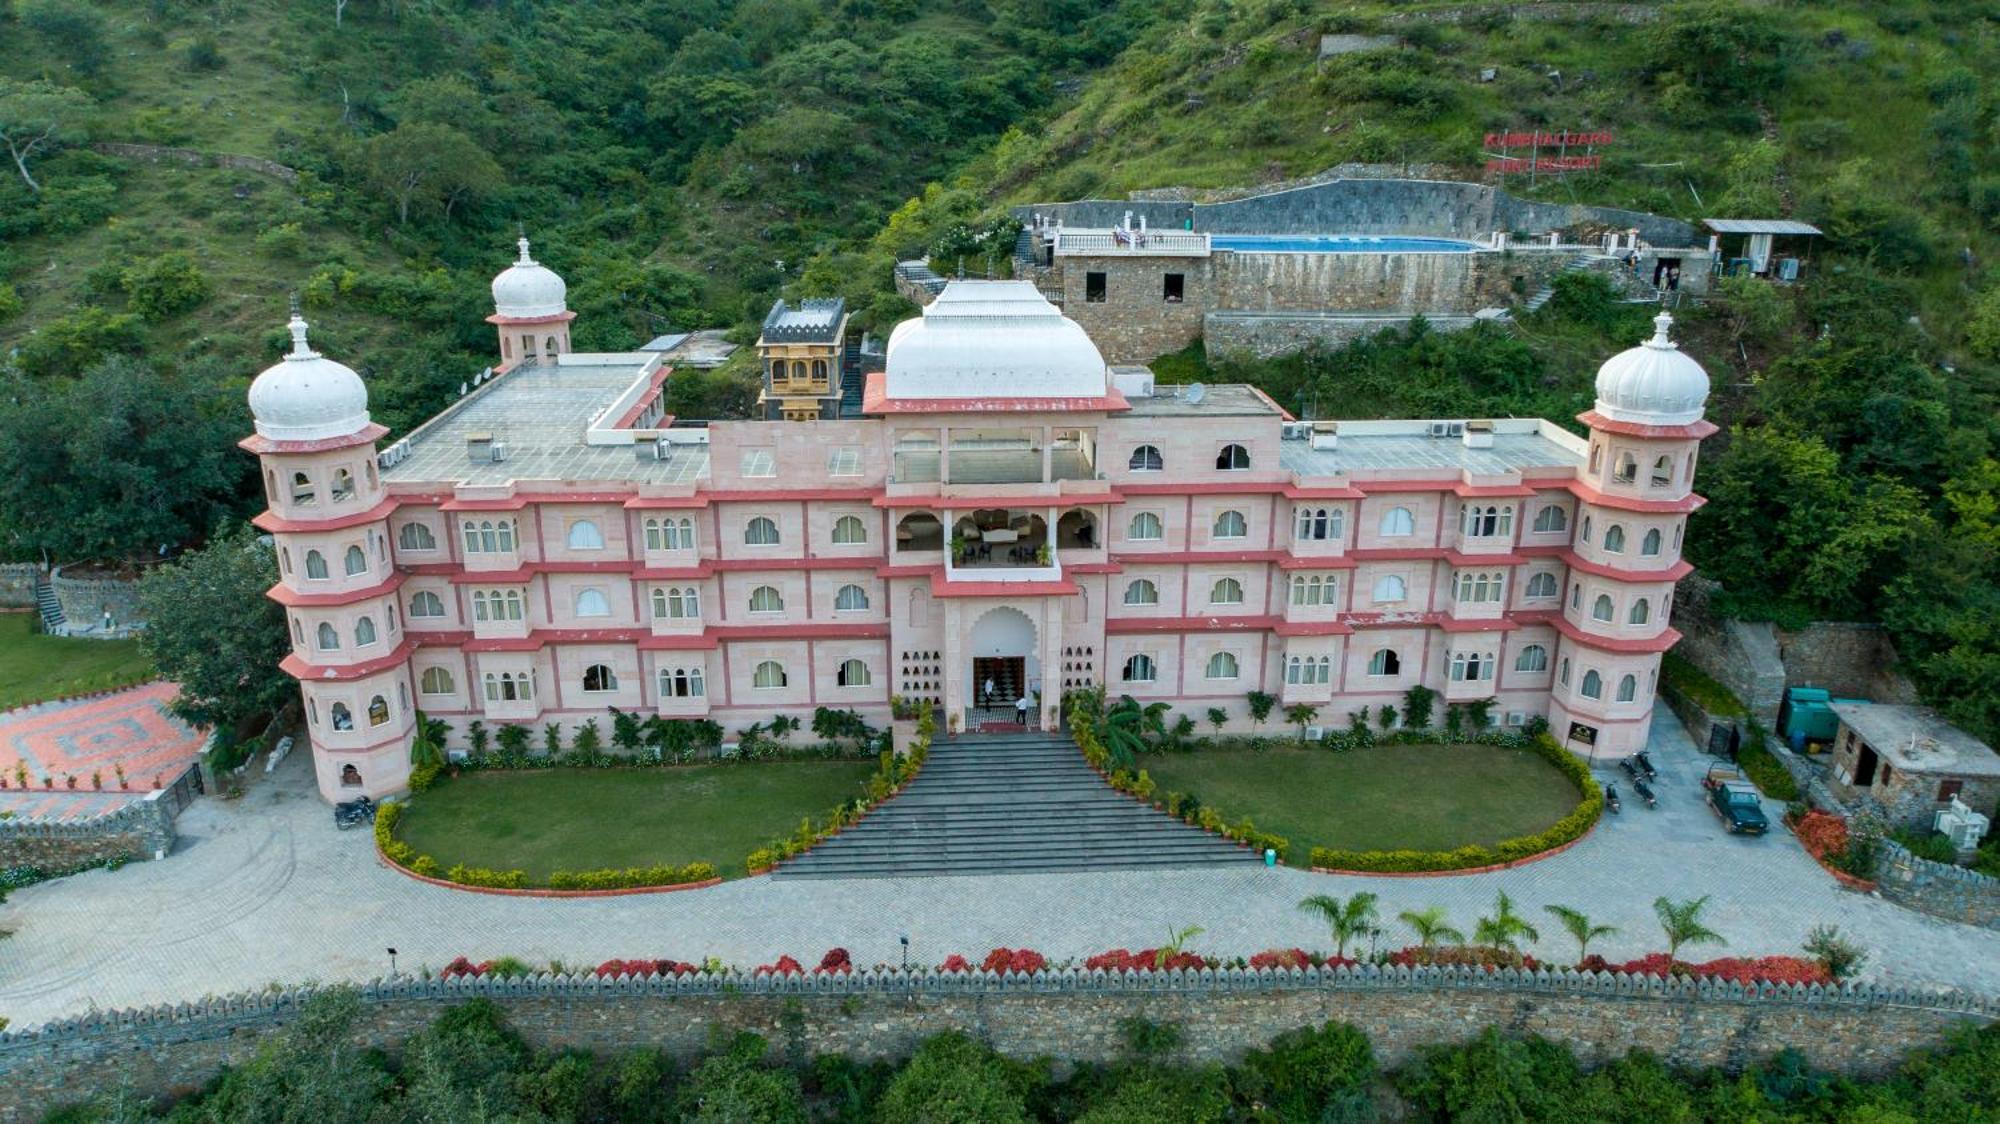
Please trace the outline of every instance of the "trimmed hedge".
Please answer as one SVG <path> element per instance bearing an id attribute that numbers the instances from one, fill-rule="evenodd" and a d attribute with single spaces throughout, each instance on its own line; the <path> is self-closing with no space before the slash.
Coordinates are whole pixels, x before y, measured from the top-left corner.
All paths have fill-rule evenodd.
<path id="1" fill-rule="evenodd" d="M 935 718 L 929 703 L 918 705 L 916 733 L 906 753 L 899 756 L 892 750 L 884 750 L 878 756 L 878 769 L 866 783 L 866 798 L 835 805 L 817 825 L 810 817 L 803 819 L 795 832 L 752 851 L 746 858 L 746 867 L 752 875 L 766 872 L 782 861 L 796 857 L 859 820 L 917 774 L 925 760 L 936 729 Z"/>
<path id="2" fill-rule="evenodd" d="M 1145 770 L 1111 769 L 1110 756 L 1099 735 L 1097 724 L 1101 699 L 1095 692 L 1075 692 L 1068 713 L 1072 735 L 1086 759 L 1114 789 L 1150 803 L 1155 802 L 1157 785 Z M 1287 855 L 1290 844 L 1287 838 L 1258 829 L 1250 818 L 1245 817 L 1233 824 L 1226 821 L 1216 809 L 1189 804 L 1180 793 L 1169 793 L 1159 804 L 1167 813 L 1189 825 L 1260 851 L 1272 849 L 1282 856 Z"/>
<path id="3" fill-rule="evenodd" d="M 375 840 L 382 855 L 394 864 L 420 876 L 442 879 L 456 884 L 475 887 L 514 889 L 541 888 L 560 890 L 598 890 L 681 885 L 712 880 L 719 874 L 711 863 L 699 862 L 678 866 L 662 864 L 644 868 L 608 869 L 580 872 L 557 870 L 543 883 L 534 883 L 523 869 L 497 870 L 456 864 L 443 870 L 432 856 L 417 853 L 413 848 L 393 835 L 405 805 L 388 800 L 378 806 L 374 827 Z"/>
<path id="4" fill-rule="evenodd" d="M 1317 868 L 1392 873 L 1448 871 L 1499 865 L 1519 861 L 1564 845 L 1581 837 L 1596 823 L 1602 813 L 1603 793 L 1585 762 L 1567 751 L 1544 734 L 1527 740 L 1520 750 L 1537 754 L 1567 776 L 1577 787 L 1582 799 L 1574 810 L 1540 833 L 1505 840 L 1493 845 L 1470 845 L 1448 851 L 1393 850 L 1389 851 L 1358 851 L 1312 847 L 1310 864 Z"/>

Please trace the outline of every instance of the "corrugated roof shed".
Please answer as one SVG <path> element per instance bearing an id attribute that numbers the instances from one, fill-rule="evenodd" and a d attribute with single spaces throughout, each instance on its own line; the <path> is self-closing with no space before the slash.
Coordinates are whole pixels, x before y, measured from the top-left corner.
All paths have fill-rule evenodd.
<path id="1" fill-rule="evenodd" d="M 1824 233 L 1818 228 L 1806 223 L 1791 220 L 1769 219 L 1726 219 L 1711 218 L 1703 220 L 1705 225 L 1714 232 L 1732 234 L 1811 235 L 1820 235 Z"/>

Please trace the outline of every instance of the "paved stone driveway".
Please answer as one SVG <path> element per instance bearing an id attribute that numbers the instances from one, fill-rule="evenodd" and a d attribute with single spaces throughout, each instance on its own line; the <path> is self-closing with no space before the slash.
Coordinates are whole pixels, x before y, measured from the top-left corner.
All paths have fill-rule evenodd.
<path id="1" fill-rule="evenodd" d="M 1707 921 L 1731 943 L 1706 955 L 1791 953 L 1815 923 L 1834 922 L 1876 950 L 1869 977 L 2000 994 L 2000 933 L 1935 920 L 1838 887 L 1783 830 L 1761 840 L 1726 837 L 1699 799 L 1700 761 L 1677 723 L 1664 717 L 1654 737 L 1662 806 L 1652 811 L 1633 800 L 1569 853 L 1524 868 L 1485 875 L 1412 879 L 1322 876 L 1289 869 L 779 882 L 759 877 L 696 892 L 589 900 L 515 899 L 427 887 L 376 865 L 366 831 L 338 832 L 313 792 L 302 755 L 236 803 L 202 800 L 181 817 L 182 843 L 170 860 L 87 874 L 21 891 L 0 909 L 0 927 L 17 931 L 0 945 L 0 1013 L 20 1027 L 98 1007 L 123 1007 L 253 989 L 272 981 L 362 980 L 387 971 L 386 946 L 399 948 L 399 968 L 436 967 L 461 954 L 590 965 L 611 957 L 719 958 L 750 966 L 789 952 L 805 960 L 841 944 L 862 964 L 897 961 L 899 931 L 911 934 L 913 961 L 934 964 L 950 953 L 979 954 L 996 945 L 1031 946 L 1056 959 L 1159 943 L 1173 926 L 1204 926 L 1191 948 L 1215 954 L 1246 954 L 1271 946 L 1325 947 L 1324 931 L 1295 907 L 1309 893 L 1377 892 L 1385 916 L 1437 903 L 1467 930 L 1504 888 L 1543 929 L 1537 952 L 1562 961 L 1574 956 L 1568 940 L 1543 912 L 1545 903 L 1571 904 L 1624 931 L 1599 946 L 1608 957 L 1633 956 L 1660 947 L 1651 905 L 1656 896 L 1714 895 Z M 1408 935 L 1392 920 L 1385 941 L 1402 944 Z"/>

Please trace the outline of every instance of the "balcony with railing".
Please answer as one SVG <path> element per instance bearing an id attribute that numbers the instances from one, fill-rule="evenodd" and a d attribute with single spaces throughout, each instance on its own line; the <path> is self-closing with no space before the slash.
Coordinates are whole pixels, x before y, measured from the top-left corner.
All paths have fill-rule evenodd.
<path id="1" fill-rule="evenodd" d="M 1095 461 L 1094 434 L 1083 430 L 1022 430 L 1016 431 L 982 431 L 951 435 L 947 447 L 928 437 L 905 437 L 894 449 L 892 483 L 975 485 L 1033 484 L 1102 479 Z"/>

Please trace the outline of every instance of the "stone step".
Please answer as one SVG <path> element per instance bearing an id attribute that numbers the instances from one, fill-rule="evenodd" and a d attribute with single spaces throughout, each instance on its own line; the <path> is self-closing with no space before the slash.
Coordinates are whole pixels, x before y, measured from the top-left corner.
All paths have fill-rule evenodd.
<path id="1" fill-rule="evenodd" d="M 964 856 L 934 852 L 882 861 L 829 861 L 807 865 L 807 856 L 782 865 L 773 876 L 786 879 L 905 877 L 923 877 L 994 874 L 1072 873 L 1106 870 L 1149 869 L 1183 869 L 1193 867 L 1240 866 L 1252 860 L 1236 856 L 1147 855 L 1143 854 L 1014 857 L 996 854 Z"/>

